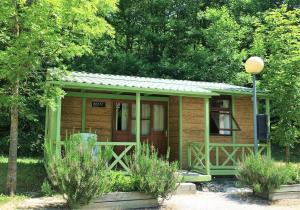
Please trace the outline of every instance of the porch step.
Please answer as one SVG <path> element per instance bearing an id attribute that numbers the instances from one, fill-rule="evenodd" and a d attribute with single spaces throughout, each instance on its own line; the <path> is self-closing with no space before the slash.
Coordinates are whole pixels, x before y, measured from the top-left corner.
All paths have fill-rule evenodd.
<path id="1" fill-rule="evenodd" d="M 196 189 L 196 185 L 193 183 L 179 183 L 179 185 L 175 193 L 176 194 L 195 194 L 197 190 Z"/>
<path id="2" fill-rule="evenodd" d="M 182 170 L 178 173 L 180 173 L 182 177 L 182 182 L 191 182 L 195 183 L 200 182 L 206 182 L 211 181 L 211 175 L 207 175 L 191 171 Z"/>

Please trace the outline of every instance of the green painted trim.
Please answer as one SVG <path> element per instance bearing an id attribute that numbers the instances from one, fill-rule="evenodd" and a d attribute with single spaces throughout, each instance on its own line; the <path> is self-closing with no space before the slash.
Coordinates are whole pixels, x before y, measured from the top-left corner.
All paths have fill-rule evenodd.
<path id="1" fill-rule="evenodd" d="M 110 99 L 130 100 L 134 100 L 137 98 L 133 95 L 120 95 L 110 94 L 96 93 L 92 93 L 74 92 L 67 92 L 66 96 L 75 97 L 82 97 L 93 98 Z M 167 97 L 161 97 L 145 96 L 141 96 L 141 100 L 146 101 L 167 101 L 170 99 Z"/>
<path id="2" fill-rule="evenodd" d="M 270 132 L 270 100 L 268 97 L 266 100 L 266 113 L 268 116 L 268 124 L 269 134 Z M 268 155 L 271 159 L 272 154 L 271 149 L 271 139 L 269 139 L 268 144 Z"/>
<path id="3" fill-rule="evenodd" d="M 167 138 L 168 150 L 170 147 L 170 128 L 169 130 L 170 126 L 170 116 L 169 118 L 170 114 L 170 105 L 169 107 L 170 104 L 168 99 L 167 106 L 168 111 L 167 116 L 167 122 L 168 120 L 167 127 Z"/>
<path id="4" fill-rule="evenodd" d="M 236 170 L 228 170 L 224 169 L 226 170 L 211 170 L 211 175 L 236 175 Z"/>
<path id="5" fill-rule="evenodd" d="M 81 115 L 81 132 L 85 132 L 86 126 L 86 97 L 82 97 L 82 108 L 81 112 L 82 110 Z"/>
<path id="6" fill-rule="evenodd" d="M 252 96 L 252 91 L 250 92 L 234 91 L 223 90 L 221 91 L 217 89 L 208 89 L 210 90 L 220 94 L 221 95 L 228 95 L 243 96 Z M 268 93 L 262 92 L 258 92 L 257 95 L 259 97 L 268 97 Z"/>
<path id="7" fill-rule="evenodd" d="M 232 116 L 235 117 L 236 113 L 235 98 L 235 96 L 232 96 L 232 101 L 231 99 L 232 103 Z M 232 144 L 235 144 L 236 142 L 236 132 L 234 129 L 232 132 Z M 235 123 L 234 125 L 234 121 L 232 118 L 232 124 L 234 127 Z M 232 128 L 235 129 L 235 127 Z"/>
<path id="8" fill-rule="evenodd" d="M 50 124 L 48 136 L 51 142 L 54 143 L 56 142 L 54 142 L 56 135 L 55 131 L 56 125 L 56 114 L 55 110 L 52 109 L 54 108 L 50 108 L 50 114 L 49 112 L 50 118 L 49 124 Z"/>
<path id="9" fill-rule="evenodd" d="M 141 154 L 140 153 L 140 145 L 141 147 L 140 142 L 140 123 L 141 119 L 140 121 L 141 105 L 141 99 L 140 101 L 141 97 L 139 92 L 137 93 L 136 94 L 136 145 L 137 155 Z"/>
<path id="10" fill-rule="evenodd" d="M 127 146 L 131 145 L 135 146 L 136 144 L 136 142 L 96 142 L 95 145 L 102 146 Z"/>
<path id="11" fill-rule="evenodd" d="M 179 115 L 178 119 L 179 127 L 179 134 L 178 138 L 179 144 L 179 164 L 181 169 L 182 167 L 182 154 L 183 138 L 183 110 L 182 111 L 183 107 L 182 96 L 179 96 L 179 100 L 178 104 L 179 103 L 178 107 L 179 111 L 178 109 Z"/>
<path id="12" fill-rule="evenodd" d="M 206 174 L 209 175 L 210 175 L 210 154 L 209 149 L 210 145 L 209 132 L 210 134 L 209 121 L 209 99 L 204 99 L 204 108 L 205 126 L 204 138 L 205 142 L 205 162 Z"/>
<path id="13" fill-rule="evenodd" d="M 56 154 L 59 155 L 60 155 L 60 148 L 61 132 L 61 98 L 59 98 L 61 97 L 57 98 L 57 102 L 56 115 L 56 124 L 55 122 L 56 127 L 55 131 L 56 135 L 55 142 L 56 140 Z"/>
<path id="14" fill-rule="evenodd" d="M 192 183 L 197 182 L 195 183 L 200 182 L 208 182 L 212 180 L 212 179 L 211 175 L 207 175 L 199 174 L 199 176 L 182 176 L 182 181 L 185 182 L 194 182 Z"/>
<path id="15" fill-rule="evenodd" d="M 219 95 L 218 93 L 212 92 L 207 93 L 207 92 L 202 93 L 198 92 L 188 91 L 184 91 L 164 90 L 152 88 L 145 88 L 127 87 L 121 86 L 105 85 L 91 84 L 75 82 L 54 81 L 48 81 L 49 83 L 59 85 L 66 88 L 73 88 L 78 89 L 78 88 L 82 89 L 99 90 L 117 91 L 132 92 L 136 92 L 153 94 L 174 95 L 179 96 L 177 95 L 192 96 L 197 97 L 206 96 L 210 96 Z"/>
<path id="16" fill-rule="evenodd" d="M 45 115 L 45 131 L 44 138 L 46 139 L 50 138 L 48 136 L 49 129 L 48 131 L 49 127 L 48 129 L 49 119 L 49 110 L 48 106 L 46 106 Z"/>

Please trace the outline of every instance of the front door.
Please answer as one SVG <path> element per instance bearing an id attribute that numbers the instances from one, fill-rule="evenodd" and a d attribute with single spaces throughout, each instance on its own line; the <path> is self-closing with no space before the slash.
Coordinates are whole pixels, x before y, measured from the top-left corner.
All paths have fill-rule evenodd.
<path id="1" fill-rule="evenodd" d="M 148 143 L 153 146 L 157 149 L 159 154 L 161 155 L 166 153 L 167 143 L 167 116 L 166 103 L 160 102 L 141 102 L 141 119 L 140 123 L 141 143 Z M 136 129 L 136 107 L 134 102 L 122 101 L 116 101 L 115 104 L 113 134 L 113 140 L 118 142 L 123 141 L 135 141 Z"/>

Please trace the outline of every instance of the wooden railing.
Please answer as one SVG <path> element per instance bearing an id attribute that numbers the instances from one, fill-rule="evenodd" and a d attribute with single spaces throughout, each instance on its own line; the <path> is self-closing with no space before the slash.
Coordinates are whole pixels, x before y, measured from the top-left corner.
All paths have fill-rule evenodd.
<path id="1" fill-rule="evenodd" d="M 126 160 L 125 162 L 125 158 L 127 155 L 131 155 L 130 151 L 131 153 L 135 148 L 136 146 L 136 142 L 98 142 L 97 141 L 96 146 L 101 147 L 108 147 L 112 148 L 112 158 L 109 162 L 108 169 L 122 170 L 128 173 L 130 172 L 129 166 L 128 166 Z"/>
<path id="2" fill-rule="evenodd" d="M 239 162 L 243 162 L 248 155 L 253 154 L 254 148 L 254 144 L 247 144 L 211 143 L 209 145 L 209 150 L 208 155 L 206 155 L 205 144 L 196 142 L 192 142 L 188 144 L 188 165 L 190 169 L 203 173 L 207 173 L 207 166 L 211 172 L 216 172 L 215 175 L 222 175 L 222 171 L 227 170 L 224 175 L 232 173 L 233 174 L 236 169 Z M 270 156 L 269 144 L 259 144 L 258 154 L 264 154 Z M 207 165 L 207 157 L 208 161 L 209 165 Z"/>
<path id="3" fill-rule="evenodd" d="M 130 174 L 130 170 L 128 164 L 125 160 L 126 156 L 132 155 L 132 152 L 135 150 L 136 146 L 136 142 L 96 142 L 95 145 L 99 150 L 104 149 L 106 148 L 112 150 L 112 156 L 110 160 L 107 160 L 107 165 L 109 170 L 113 169 L 114 170 L 119 170 L 124 171 Z M 61 151 L 63 154 L 64 141 L 59 142 L 62 147 L 61 146 Z"/>

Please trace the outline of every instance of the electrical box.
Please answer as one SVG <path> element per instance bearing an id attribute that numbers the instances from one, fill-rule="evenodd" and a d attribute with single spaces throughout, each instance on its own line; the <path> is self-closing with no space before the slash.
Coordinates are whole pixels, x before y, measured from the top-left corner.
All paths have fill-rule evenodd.
<path id="1" fill-rule="evenodd" d="M 257 117 L 257 139 L 261 142 L 267 142 L 267 141 L 269 137 L 269 130 L 268 115 L 266 114 L 258 114 Z"/>

